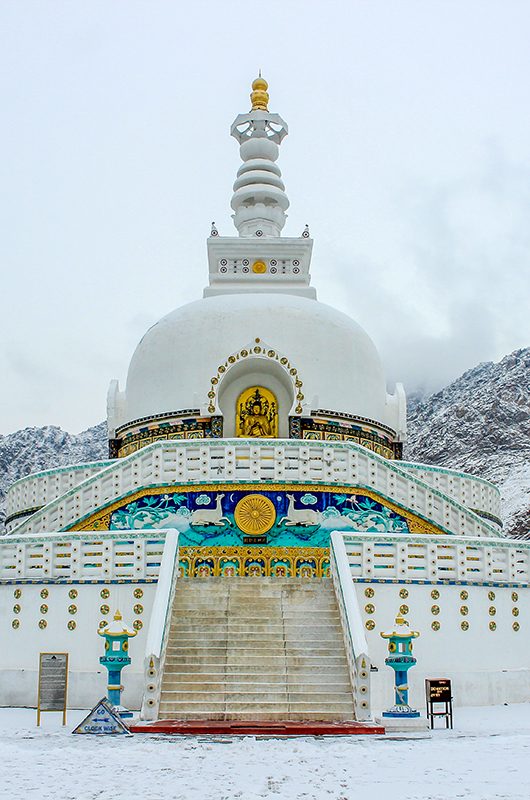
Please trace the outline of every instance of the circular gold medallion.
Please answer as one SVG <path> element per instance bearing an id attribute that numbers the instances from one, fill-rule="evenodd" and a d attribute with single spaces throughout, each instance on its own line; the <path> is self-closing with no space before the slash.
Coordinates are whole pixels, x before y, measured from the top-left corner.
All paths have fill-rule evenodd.
<path id="1" fill-rule="evenodd" d="M 138 599 L 142 598 L 143 596 L 143 590 L 140 588 L 136 588 L 133 593 L 134 597 Z"/>
<path id="2" fill-rule="evenodd" d="M 489 591 L 488 594 L 488 598 L 490 601 L 494 601 L 495 599 L 495 592 L 491 591 Z"/>
<path id="3" fill-rule="evenodd" d="M 100 613 L 104 615 L 105 615 L 109 614 L 110 610 L 110 607 L 106 604 L 102 604 L 100 607 Z"/>
<path id="4" fill-rule="evenodd" d="M 110 595 L 110 590 L 106 588 L 103 588 L 100 592 L 100 597 L 103 599 L 107 599 Z"/>
<path id="5" fill-rule="evenodd" d="M 489 624 L 489 629 L 493 631 L 496 630 L 497 625 L 496 624 L 494 621 L 491 621 Z"/>
<path id="6" fill-rule="evenodd" d="M 267 267 L 264 261 L 258 260 L 253 263 L 252 267 L 252 271 L 257 274 L 262 274 L 266 272 L 267 271 Z"/>
<path id="7" fill-rule="evenodd" d="M 440 593 L 437 589 L 433 589 L 431 592 L 431 595 L 432 599 L 436 600 L 439 599 L 440 595 Z"/>
<path id="8" fill-rule="evenodd" d="M 460 598 L 465 601 L 466 600 L 468 599 L 469 595 L 467 591 L 466 590 L 462 590 L 460 593 Z"/>
<path id="9" fill-rule="evenodd" d="M 407 615 L 409 612 L 409 606 L 405 604 L 402 604 L 399 609 L 401 615 Z"/>
<path id="10" fill-rule="evenodd" d="M 465 616 L 466 615 L 467 615 L 469 610 L 467 606 L 464 605 L 460 607 L 460 614 Z"/>
<path id="11" fill-rule="evenodd" d="M 143 622 L 140 620 L 139 619 L 135 619 L 133 622 L 133 629 L 137 631 L 141 630 L 143 626 Z"/>
<path id="12" fill-rule="evenodd" d="M 13 594 L 14 594 L 15 599 L 19 599 L 22 595 L 22 590 L 17 588 L 18 589 L 15 589 Z"/>
<path id="13" fill-rule="evenodd" d="M 139 615 L 143 613 L 143 606 L 140 604 L 135 604 L 133 610 L 136 615 Z"/>
<path id="14" fill-rule="evenodd" d="M 402 588 L 399 593 L 400 598 L 403 599 L 407 599 L 409 594 L 408 590 L 404 588 Z"/>
<path id="15" fill-rule="evenodd" d="M 518 596 L 517 592 L 512 592 L 512 600 L 514 603 L 518 601 Z"/>
<path id="16" fill-rule="evenodd" d="M 369 603 L 365 605 L 365 612 L 368 614 L 374 614 L 375 610 L 375 608 L 374 604 L 370 603 Z"/>
<path id="17" fill-rule="evenodd" d="M 68 594 L 69 598 L 72 599 L 76 599 L 78 595 L 78 591 L 75 589 L 71 589 Z"/>
<path id="18" fill-rule="evenodd" d="M 438 605 L 434 605 L 431 607 L 431 611 L 433 615 L 437 615 L 440 613 L 440 609 Z"/>
<path id="19" fill-rule="evenodd" d="M 439 621 L 436 620 L 432 622 L 431 625 L 432 630 L 436 631 L 440 630 L 440 628 L 441 626 Z"/>
<path id="20" fill-rule="evenodd" d="M 14 629 L 18 629 L 20 625 L 20 620 L 18 619 L 14 619 L 12 622 L 12 626 Z"/>
<path id="21" fill-rule="evenodd" d="M 44 588 L 43 588 L 40 593 L 41 598 L 45 599 L 48 597 L 49 593 L 48 589 Z"/>
<path id="22" fill-rule="evenodd" d="M 518 621 L 514 621 L 512 625 L 513 630 L 515 631 L 519 631 L 520 627 L 520 625 Z"/>
<path id="23" fill-rule="evenodd" d="M 369 587 L 364 590 L 364 593 L 367 598 L 373 598 L 375 594 L 374 589 L 370 587 Z"/>
<path id="24" fill-rule="evenodd" d="M 244 533 L 250 535 L 260 535 L 265 533 L 272 528 L 276 519 L 276 510 L 271 500 L 264 496 L 259 494 L 251 494 L 244 497 L 237 503 L 234 513 L 234 519 L 239 529 Z"/>
<path id="25" fill-rule="evenodd" d="M 375 627 L 375 621 L 370 619 L 365 622 L 365 627 L 369 630 L 373 630 Z"/>
<path id="26" fill-rule="evenodd" d="M 469 622 L 466 620 L 465 620 L 461 622 L 461 628 L 463 631 L 467 631 L 469 628 Z"/>
<path id="27" fill-rule="evenodd" d="M 69 631 L 75 630 L 76 626 L 76 622 L 74 620 L 70 620 L 67 624 L 67 627 Z"/>

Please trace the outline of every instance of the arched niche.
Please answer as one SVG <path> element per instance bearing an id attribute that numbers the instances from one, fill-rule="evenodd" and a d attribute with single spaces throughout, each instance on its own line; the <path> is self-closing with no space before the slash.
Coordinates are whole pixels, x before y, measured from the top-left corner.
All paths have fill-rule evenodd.
<path id="1" fill-rule="evenodd" d="M 219 383 L 217 394 L 217 405 L 223 417 L 223 435 L 227 437 L 234 437 L 238 435 L 237 417 L 239 409 L 238 404 L 242 395 L 245 391 L 253 388 L 262 387 L 273 395 L 277 404 L 278 438 L 289 438 L 289 418 L 295 404 L 295 388 L 291 375 L 277 361 L 260 357 L 249 357 L 233 365 L 229 371 L 225 373 Z"/>

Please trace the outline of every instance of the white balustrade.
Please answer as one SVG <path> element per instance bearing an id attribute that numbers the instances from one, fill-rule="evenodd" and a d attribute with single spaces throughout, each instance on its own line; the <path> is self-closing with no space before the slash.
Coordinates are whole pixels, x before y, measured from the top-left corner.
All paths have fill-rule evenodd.
<path id="1" fill-rule="evenodd" d="M 352 583 L 347 553 L 342 535 L 337 532 L 331 534 L 330 547 L 330 558 L 331 574 L 336 598 L 338 604 L 352 688 L 356 719 L 364 721 L 371 719 L 370 696 L 370 661 L 367 642 L 364 630 L 360 607 Z"/>
<path id="2" fill-rule="evenodd" d="M 179 570 L 178 531 L 169 531 L 166 536 L 155 596 L 150 619 L 144 659 L 144 688 L 141 719 L 157 720 L 160 700 L 161 686 L 170 627 L 171 623 L 171 615 Z"/>
<path id="3" fill-rule="evenodd" d="M 501 538 L 483 539 L 479 542 L 468 537 L 425 536 L 396 534 L 392 535 L 365 533 L 355 534 L 341 533 L 345 546 L 352 578 L 370 580 L 431 581 L 462 581 L 471 583 L 528 584 L 530 580 L 530 543 Z"/>
<path id="4" fill-rule="evenodd" d="M 21 538 L 3 537 L 0 541 L 0 580 L 50 580 L 67 581 L 118 580 L 122 581 L 157 580 L 167 531 L 161 530 L 126 532 L 102 532 L 27 534 Z"/>
<path id="5" fill-rule="evenodd" d="M 406 462 L 400 462 L 400 467 L 405 471 L 415 476 L 431 487 L 454 499 L 459 503 L 473 509 L 488 513 L 496 517 L 500 517 L 500 505 L 501 497 L 499 489 L 493 484 L 481 478 L 446 468 Z"/>
<path id="6" fill-rule="evenodd" d="M 6 514 L 7 518 L 15 514 L 40 507 L 50 502 L 81 483 L 87 478 L 100 472 L 105 467 L 115 462 L 112 461 L 99 461 L 80 465 L 63 467 L 40 472 L 21 478 L 10 487 L 6 499 Z"/>
<path id="7" fill-rule="evenodd" d="M 192 485 L 224 481 L 245 482 L 307 482 L 316 485 L 342 485 L 372 490 L 454 534 L 491 537 L 500 535 L 496 526 L 481 518 L 460 502 L 418 478 L 408 466 L 402 467 L 399 461 L 390 461 L 355 443 L 343 442 L 297 442 L 290 440 L 278 442 L 233 439 L 206 445 L 191 441 L 166 441 L 154 443 L 125 458 L 114 460 L 20 523 L 9 525 L 9 533 L 19 534 L 45 530 L 64 529 L 112 501 L 130 494 L 145 486 L 171 484 Z"/>

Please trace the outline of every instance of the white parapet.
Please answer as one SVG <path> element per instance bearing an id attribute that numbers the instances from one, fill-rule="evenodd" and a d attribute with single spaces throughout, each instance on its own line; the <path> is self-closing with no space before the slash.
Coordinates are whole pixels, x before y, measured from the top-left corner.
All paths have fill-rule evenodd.
<path id="1" fill-rule="evenodd" d="M 485 537 L 500 536 L 498 526 L 487 521 L 451 495 L 431 486 L 398 461 L 390 461 L 357 444 L 349 442 L 324 442 L 296 440 L 261 440 L 227 439 L 199 443 L 195 441 L 165 441 L 154 443 L 123 459 L 117 459 L 64 493 L 18 524 L 14 523 L 7 530 L 15 535 L 35 532 L 39 530 L 63 530 L 78 523 L 95 511 L 148 486 L 171 485 L 191 486 L 206 483 L 266 481 L 284 483 L 310 483 L 316 486 L 340 484 L 373 491 L 439 527 L 443 531 L 452 534 Z M 491 491 L 482 493 L 483 506 L 476 510 L 495 514 L 498 509 L 493 499 L 497 490 L 490 483 Z"/>
<path id="2" fill-rule="evenodd" d="M 353 587 L 347 553 L 342 535 L 336 531 L 331 534 L 330 549 L 330 557 L 331 573 L 335 594 L 339 608 L 346 652 L 350 674 L 356 719 L 363 721 L 371 719 L 370 688 L 370 661 L 367 642 L 364 630 L 358 599 Z"/>

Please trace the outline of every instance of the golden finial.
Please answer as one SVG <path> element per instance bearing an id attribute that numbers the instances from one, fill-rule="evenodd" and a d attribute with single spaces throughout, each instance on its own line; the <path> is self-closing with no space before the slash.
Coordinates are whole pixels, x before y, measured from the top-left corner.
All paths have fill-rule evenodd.
<path id="1" fill-rule="evenodd" d="M 119 621 L 123 620 L 122 619 L 122 616 L 119 610 L 116 610 L 114 617 L 114 620 Z"/>
<path id="2" fill-rule="evenodd" d="M 257 110 L 264 111 L 268 111 L 268 107 L 269 95 L 267 91 L 268 87 L 267 81 L 261 77 L 261 69 L 259 72 L 259 77 L 254 80 L 252 84 L 252 91 L 250 95 L 252 106 L 251 110 L 253 111 Z"/>

